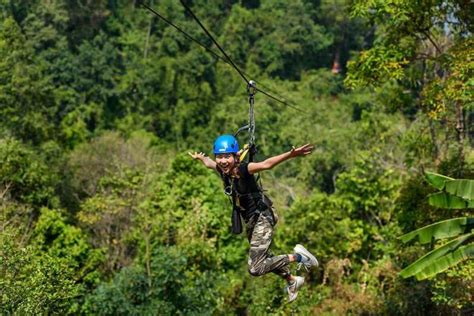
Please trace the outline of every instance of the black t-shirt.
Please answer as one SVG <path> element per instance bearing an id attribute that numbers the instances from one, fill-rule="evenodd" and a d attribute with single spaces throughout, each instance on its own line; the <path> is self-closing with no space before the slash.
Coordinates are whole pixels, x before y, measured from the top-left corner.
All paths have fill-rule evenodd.
<path id="1" fill-rule="evenodd" d="M 236 194 L 236 198 L 238 199 L 238 204 L 245 212 L 251 211 L 255 211 L 257 208 L 257 204 L 261 197 L 261 191 L 254 176 L 248 172 L 248 163 L 241 163 L 238 168 L 239 174 L 239 178 L 231 178 L 231 181 L 233 181 L 233 189 Z M 222 171 L 218 168 L 218 172 L 222 175 Z"/>

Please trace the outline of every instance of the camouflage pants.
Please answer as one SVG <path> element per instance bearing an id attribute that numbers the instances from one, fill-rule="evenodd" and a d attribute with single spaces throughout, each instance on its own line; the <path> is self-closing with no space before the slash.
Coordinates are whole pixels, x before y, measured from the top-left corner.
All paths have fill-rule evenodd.
<path id="1" fill-rule="evenodd" d="M 275 256 L 271 253 L 270 248 L 274 231 L 274 227 L 273 218 L 270 210 L 266 210 L 258 214 L 253 216 L 246 224 L 247 237 L 250 244 L 248 263 L 248 269 L 250 274 L 254 276 L 260 276 L 270 272 L 277 274 L 284 278 L 290 275 L 289 264 L 289 259 L 288 255 L 281 255 Z"/>

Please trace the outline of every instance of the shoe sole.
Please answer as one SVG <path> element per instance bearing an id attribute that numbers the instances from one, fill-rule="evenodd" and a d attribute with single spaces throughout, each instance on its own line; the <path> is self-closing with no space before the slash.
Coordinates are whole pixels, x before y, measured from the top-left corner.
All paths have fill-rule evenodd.
<path id="1" fill-rule="evenodd" d="M 297 244 L 294 248 L 295 253 L 300 253 L 304 255 L 309 258 L 312 266 L 318 267 L 319 265 L 319 263 L 315 256 L 310 253 L 305 247 L 300 244 Z"/>
<path id="2" fill-rule="evenodd" d="M 293 302 L 296 298 L 297 298 L 299 289 L 304 285 L 304 278 L 301 277 L 301 279 L 299 277 L 296 282 L 297 282 L 296 287 L 296 292 L 293 297 L 289 297 L 288 302 L 289 303 Z M 286 289 L 289 295 L 290 295 L 289 291 L 289 287 L 286 287 Z M 298 287 L 298 280 L 301 280 L 301 284 Z"/>
<path id="3" fill-rule="evenodd" d="M 296 300 L 296 299 L 298 295 L 298 293 L 296 293 L 293 297 L 291 297 L 288 299 L 288 303 L 290 303 Z"/>

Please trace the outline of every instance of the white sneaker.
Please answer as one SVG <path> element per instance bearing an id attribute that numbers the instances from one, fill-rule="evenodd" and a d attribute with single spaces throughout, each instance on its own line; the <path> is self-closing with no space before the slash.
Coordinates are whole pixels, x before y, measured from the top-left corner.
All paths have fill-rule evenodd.
<path id="1" fill-rule="evenodd" d="M 294 248 L 294 252 L 302 256 L 302 259 L 297 268 L 299 270 L 303 265 L 307 271 L 313 267 L 317 267 L 319 264 L 315 256 L 310 253 L 306 248 L 299 244 L 297 244 Z"/>
<path id="2" fill-rule="evenodd" d="M 304 277 L 296 276 L 295 277 L 294 281 L 287 286 L 286 289 L 289 296 L 288 298 L 288 302 L 292 302 L 293 301 L 297 298 L 298 292 L 299 289 L 303 286 L 304 282 Z"/>

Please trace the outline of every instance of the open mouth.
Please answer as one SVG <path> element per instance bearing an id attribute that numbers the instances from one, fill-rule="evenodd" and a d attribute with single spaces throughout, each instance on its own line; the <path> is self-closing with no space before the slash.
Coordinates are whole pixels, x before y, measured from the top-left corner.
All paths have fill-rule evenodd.
<path id="1" fill-rule="evenodd" d="M 230 169 L 230 165 L 228 164 L 219 164 L 220 168 L 224 171 L 228 171 Z"/>

